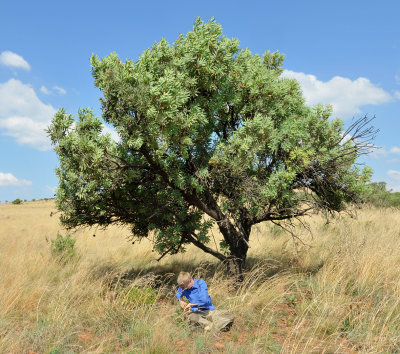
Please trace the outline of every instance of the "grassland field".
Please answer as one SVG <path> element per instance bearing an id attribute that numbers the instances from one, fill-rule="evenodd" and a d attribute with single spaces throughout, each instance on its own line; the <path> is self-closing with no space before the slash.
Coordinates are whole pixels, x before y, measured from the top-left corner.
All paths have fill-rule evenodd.
<path id="1" fill-rule="evenodd" d="M 235 290 L 219 262 L 194 247 L 188 247 L 186 253 L 164 257 L 159 263 L 148 239 L 131 245 L 129 228 L 111 226 L 105 230 L 93 228 L 73 231 L 75 255 L 68 258 L 61 258 L 51 253 L 51 244 L 58 232 L 67 235 L 59 223 L 54 203 L 54 200 L 29 202 L 18 205 L 0 203 L 0 353 L 231 353 L 400 353 L 400 210 L 365 207 L 352 216 L 345 214 L 331 218 L 329 225 L 321 214 L 307 218 L 311 233 L 298 225 L 296 232 L 306 244 L 295 243 L 290 235 L 266 223 L 253 228 L 244 282 Z M 176 275 L 182 269 L 206 280 L 215 306 L 233 312 L 236 320 L 229 332 L 213 334 L 190 330 L 175 300 Z M 220 238 L 218 231 L 213 229 L 209 246 L 216 247 Z"/>

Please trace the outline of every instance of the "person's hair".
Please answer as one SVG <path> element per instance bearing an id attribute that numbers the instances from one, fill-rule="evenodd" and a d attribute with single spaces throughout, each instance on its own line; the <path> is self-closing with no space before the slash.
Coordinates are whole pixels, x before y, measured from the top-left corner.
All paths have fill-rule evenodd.
<path id="1" fill-rule="evenodd" d="M 179 286 L 183 286 L 187 284 L 192 278 L 190 273 L 182 271 L 178 274 L 177 282 Z"/>

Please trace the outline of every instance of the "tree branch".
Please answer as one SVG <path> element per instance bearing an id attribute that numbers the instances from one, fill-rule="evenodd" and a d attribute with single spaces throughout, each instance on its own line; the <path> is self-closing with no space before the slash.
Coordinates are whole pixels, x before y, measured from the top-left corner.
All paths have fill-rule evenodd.
<path id="1" fill-rule="evenodd" d="M 168 254 L 172 251 L 173 251 L 172 254 L 176 254 L 179 250 L 183 243 L 183 237 L 177 247 L 174 245 L 171 247 L 160 256 L 157 260 L 157 262 L 158 262 Z"/>
<path id="2" fill-rule="evenodd" d="M 293 209 L 289 208 L 281 209 L 277 211 L 269 212 L 266 213 L 259 217 L 256 217 L 252 219 L 252 223 L 253 225 L 264 221 L 277 221 L 290 219 L 296 217 L 304 216 L 308 213 L 307 212 L 313 209 L 313 207 L 310 207 L 303 210 L 298 210 L 294 213 L 291 213 L 286 215 L 282 215 L 280 214 L 289 211 L 293 211 Z"/>
<path id="3" fill-rule="evenodd" d="M 153 171 L 160 175 L 165 183 L 171 187 L 180 191 L 187 202 L 192 205 L 195 206 L 208 215 L 216 220 L 220 220 L 221 216 L 216 210 L 212 209 L 202 201 L 193 193 L 189 193 L 183 189 L 179 187 L 169 179 L 168 175 L 154 160 L 147 150 L 142 147 L 141 151 L 143 155 L 153 169 Z"/>
<path id="4" fill-rule="evenodd" d="M 228 258 L 227 257 L 220 253 L 210 248 L 199 241 L 194 237 L 196 236 L 193 232 L 190 236 L 190 234 L 187 234 L 183 237 L 185 238 L 196 246 L 201 249 L 205 252 L 210 254 L 222 261 L 224 261 Z"/>

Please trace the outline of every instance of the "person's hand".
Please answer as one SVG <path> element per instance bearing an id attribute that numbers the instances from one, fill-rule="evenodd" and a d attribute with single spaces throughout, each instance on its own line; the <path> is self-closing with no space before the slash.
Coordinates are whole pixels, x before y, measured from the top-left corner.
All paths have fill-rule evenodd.
<path id="1" fill-rule="evenodd" d="M 197 306 L 199 304 L 195 303 L 190 303 L 186 304 L 186 305 L 184 309 L 185 312 L 189 312 L 191 311 L 191 307 L 193 306 Z"/>
<path id="2" fill-rule="evenodd" d="M 179 298 L 179 302 L 180 306 L 182 309 L 182 310 L 186 311 L 185 310 L 187 303 L 184 301 L 180 299 Z"/>

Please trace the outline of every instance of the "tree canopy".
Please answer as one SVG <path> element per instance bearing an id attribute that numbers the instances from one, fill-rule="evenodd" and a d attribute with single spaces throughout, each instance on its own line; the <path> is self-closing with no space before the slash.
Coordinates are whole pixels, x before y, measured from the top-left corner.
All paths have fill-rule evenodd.
<path id="1" fill-rule="evenodd" d="M 61 222 L 68 226 L 124 224 L 131 227 L 133 238 L 140 239 L 151 235 L 155 250 L 162 255 L 182 251 L 191 243 L 231 265 L 234 273 L 240 273 L 246 258 L 252 225 L 266 221 L 281 223 L 320 209 L 330 212 L 343 210 L 347 202 L 357 202 L 370 175 L 369 169 L 360 169 L 356 163 L 357 156 L 365 152 L 374 133 L 367 117 L 359 119 L 347 131 L 340 119 L 330 119 L 332 111 L 330 106 L 319 105 L 312 108 L 306 105 L 298 81 L 281 77 L 284 55 L 267 51 L 261 56 L 239 47 L 239 40 L 223 37 L 221 26 L 213 20 L 206 22 L 197 19 L 192 30 L 171 44 L 162 39 L 147 50 L 135 61 L 129 59 L 124 62 L 114 53 L 102 59 L 94 55 L 90 59 L 95 84 L 102 92 L 102 119 L 96 117 L 91 109 L 80 109 L 77 121 L 62 108 L 56 114 L 48 131 L 60 163 L 56 171 L 59 179 L 56 203 L 61 212 Z M 209 230 L 216 223 L 224 238 L 218 249 L 209 245 Z M 116 141 L 102 133 L 103 121 L 115 128 L 120 138 Z"/>

